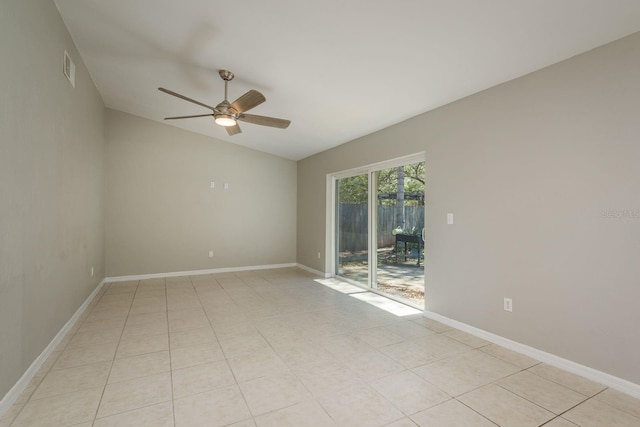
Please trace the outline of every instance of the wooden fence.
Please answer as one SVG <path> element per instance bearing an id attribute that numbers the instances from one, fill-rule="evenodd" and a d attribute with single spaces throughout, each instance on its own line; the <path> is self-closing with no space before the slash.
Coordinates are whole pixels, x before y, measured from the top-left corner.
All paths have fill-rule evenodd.
<path id="1" fill-rule="evenodd" d="M 368 213 L 366 204 L 339 204 L 339 210 L 338 235 L 340 252 L 348 251 L 352 252 L 366 250 L 368 246 L 367 240 L 368 230 Z M 377 205 L 377 226 L 378 234 L 377 238 L 378 248 L 393 246 L 395 238 L 391 231 L 397 227 L 396 220 L 395 205 Z M 404 228 L 410 230 L 414 227 L 419 234 L 424 226 L 424 206 L 404 206 L 405 223 Z"/>

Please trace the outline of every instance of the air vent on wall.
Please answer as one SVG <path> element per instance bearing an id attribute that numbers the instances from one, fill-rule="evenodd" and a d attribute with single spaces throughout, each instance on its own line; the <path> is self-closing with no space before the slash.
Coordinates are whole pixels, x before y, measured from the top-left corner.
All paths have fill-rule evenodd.
<path id="1" fill-rule="evenodd" d="M 66 50 L 64 53 L 63 70 L 64 74 L 67 78 L 73 87 L 75 87 L 75 66 L 67 52 Z"/>

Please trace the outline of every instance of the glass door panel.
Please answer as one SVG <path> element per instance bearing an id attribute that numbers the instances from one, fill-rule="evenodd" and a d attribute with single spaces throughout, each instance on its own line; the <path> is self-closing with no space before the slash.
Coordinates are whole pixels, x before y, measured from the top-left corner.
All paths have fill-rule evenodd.
<path id="1" fill-rule="evenodd" d="M 369 286 L 369 191 L 368 173 L 356 176 L 336 179 L 336 270 L 336 274 L 356 282 L 364 286 Z"/>
<path id="2" fill-rule="evenodd" d="M 375 215 L 376 257 L 373 288 L 395 298 L 415 306 L 424 307 L 424 242 L 423 238 L 424 216 L 424 162 L 375 171 L 376 206 Z"/>

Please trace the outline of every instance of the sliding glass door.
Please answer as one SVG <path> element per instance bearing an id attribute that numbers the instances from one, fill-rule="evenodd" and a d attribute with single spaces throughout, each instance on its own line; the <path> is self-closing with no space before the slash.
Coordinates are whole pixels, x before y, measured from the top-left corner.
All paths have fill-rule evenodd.
<path id="1" fill-rule="evenodd" d="M 335 203 L 334 223 L 335 227 L 335 274 L 367 288 L 416 307 L 424 308 L 424 207 L 425 184 L 424 163 L 419 156 L 409 159 L 381 164 L 351 176 L 347 173 L 335 177 L 334 199 Z"/>

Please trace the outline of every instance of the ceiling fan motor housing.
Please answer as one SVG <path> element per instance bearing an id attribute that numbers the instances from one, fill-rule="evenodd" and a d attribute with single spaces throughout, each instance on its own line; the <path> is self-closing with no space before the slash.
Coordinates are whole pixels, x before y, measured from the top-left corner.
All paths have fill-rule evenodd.
<path id="1" fill-rule="evenodd" d="M 219 74 L 221 78 L 225 81 L 229 81 L 233 80 L 234 76 L 235 75 L 231 72 L 227 70 L 219 70 Z"/>

